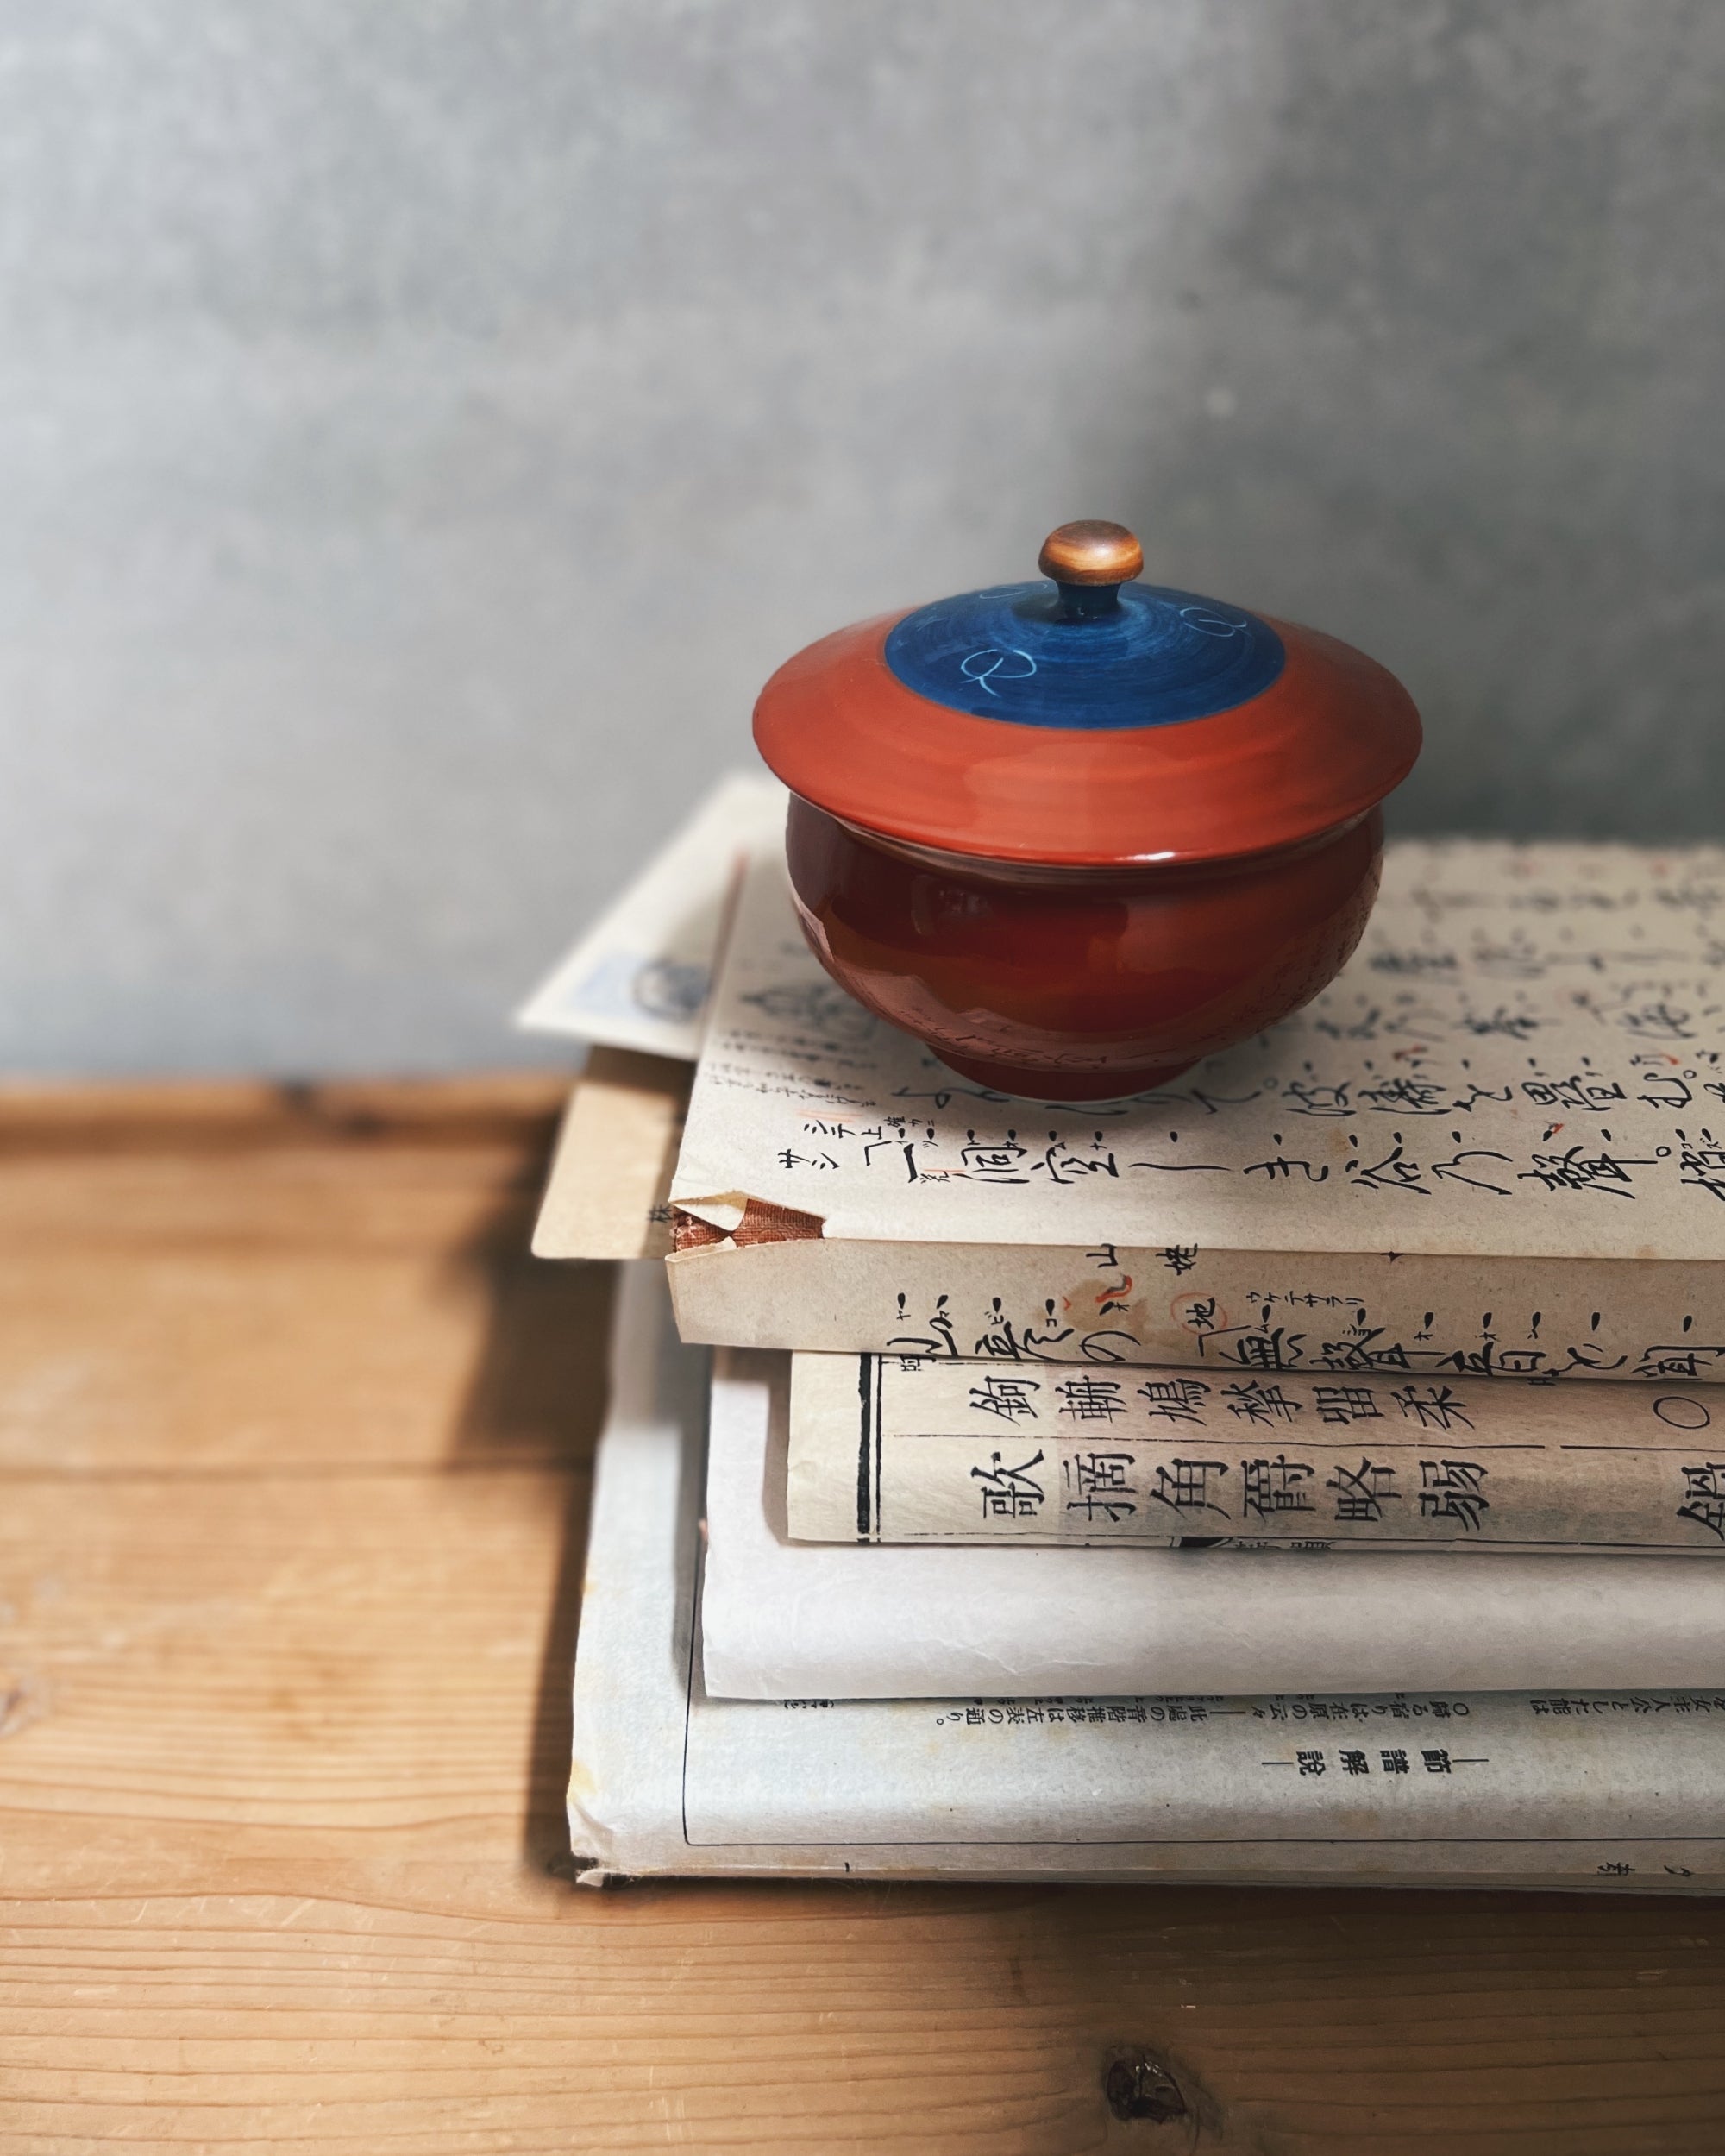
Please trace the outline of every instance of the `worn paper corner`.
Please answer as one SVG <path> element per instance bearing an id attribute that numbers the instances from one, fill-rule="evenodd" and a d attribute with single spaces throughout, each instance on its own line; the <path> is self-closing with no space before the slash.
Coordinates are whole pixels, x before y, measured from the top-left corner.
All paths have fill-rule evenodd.
<path id="1" fill-rule="evenodd" d="M 687 1097 L 690 1073 L 687 1064 L 643 1052 L 595 1047 L 567 1109 L 531 1244 L 534 1255 L 557 1260 L 662 1259 L 672 1248 L 668 1198 Z"/>

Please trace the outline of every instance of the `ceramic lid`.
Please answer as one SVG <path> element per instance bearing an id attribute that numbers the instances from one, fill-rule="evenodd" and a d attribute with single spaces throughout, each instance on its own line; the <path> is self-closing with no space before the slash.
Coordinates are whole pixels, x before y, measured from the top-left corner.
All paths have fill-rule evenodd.
<path id="1" fill-rule="evenodd" d="M 1038 563 L 1049 581 L 994 587 L 855 625 L 807 647 L 774 674 L 755 708 L 755 739 L 766 762 L 794 792 L 844 820 L 916 844 L 1001 859 L 1097 865 L 1225 858 L 1298 842 L 1364 814 L 1407 776 L 1420 750 L 1420 720 L 1407 692 L 1382 666 L 1336 639 L 1191 593 L 1136 581 L 1143 555 L 1133 534 L 1116 524 L 1088 522 L 1061 526 L 1045 543 Z"/>

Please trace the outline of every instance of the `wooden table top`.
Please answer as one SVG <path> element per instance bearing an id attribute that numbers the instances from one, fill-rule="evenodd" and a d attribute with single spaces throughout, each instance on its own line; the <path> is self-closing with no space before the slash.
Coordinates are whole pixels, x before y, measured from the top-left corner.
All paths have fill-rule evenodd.
<path id="1" fill-rule="evenodd" d="M 187 1086 L 0 1094 L 0 2135 L 5 2156 L 78 2156 L 114 2147 L 419 2156 L 656 2149 L 944 2152 L 1220 2151 L 1291 2156 L 1467 2150 L 1471 2156 L 1623 2156 L 1725 2147 L 1725 1909 L 1701 1901 L 1205 1889 L 674 1883 L 597 1892 L 572 1885 L 561 1811 L 589 1453 L 601 1414 L 605 1272 L 534 1264 L 524 1248 L 561 1087 L 523 1078 L 406 1086 Z M 1109 2060 L 1142 2053 L 1172 2077 L 1128 2079 L 1154 2115 L 1117 2120 L 1103 2090 Z"/>

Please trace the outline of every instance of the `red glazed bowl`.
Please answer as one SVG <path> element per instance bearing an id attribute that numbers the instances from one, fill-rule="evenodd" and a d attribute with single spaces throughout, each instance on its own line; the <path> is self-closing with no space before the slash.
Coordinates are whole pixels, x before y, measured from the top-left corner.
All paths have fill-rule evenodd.
<path id="1" fill-rule="evenodd" d="M 1136 540 L 1120 526 L 1063 526 L 1042 551 L 1052 583 L 999 588 L 842 632 L 797 655 L 769 681 L 755 713 L 757 745 L 794 794 L 787 828 L 788 867 L 805 933 L 828 972 L 859 1002 L 923 1041 L 957 1073 L 1005 1093 L 1047 1099 L 1098 1100 L 1151 1090 L 1300 1008 L 1333 979 L 1358 940 L 1376 895 L 1383 833 L 1377 804 L 1414 764 L 1421 735 L 1411 700 L 1383 668 L 1336 640 L 1184 593 L 1128 582 L 1142 561 Z"/>
<path id="2" fill-rule="evenodd" d="M 1332 980 L 1358 943 L 1376 896 L 1383 827 L 1379 811 L 1307 844 L 1233 862 L 1125 869 L 1092 869 L 1003 863 L 909 845 L 855 827 L 794 796 L 787 829 L 790 874 L 804 932 L 828 972 L 864 1005 L 932 1047 L 953 1071 L 1007 1094 L 1086 1101 L 1151 1090 L 1297 1009 Z"/>

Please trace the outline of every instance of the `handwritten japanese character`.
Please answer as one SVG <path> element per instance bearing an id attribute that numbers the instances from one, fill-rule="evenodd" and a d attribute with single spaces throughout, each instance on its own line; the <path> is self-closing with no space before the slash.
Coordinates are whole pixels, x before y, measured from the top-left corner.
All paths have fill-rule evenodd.
<path id="1" fill-rule="evenodd" d="M 1422 1518 L 1452 1519 L 1467 1531 L 1477 1531 L 1483 1512 L 1491 1508 L 1482 1490 L 1488 1469 L 1480 1462 L 1445 1458 L 1438 1461 L 1421 1459 L 1421 1487 L 1420 1502 Z"/>
<path id="2" fill-rule="evenodd" d="M 1078 1422 L 1112 1421 L 1127 1411 L 1121 1398 L 1122 1381 L 1084 1375 L 1057 1384 L 1054 1389 L 1063 1403 L 1058 1413 Z"/>
<path id="3" fill-rule="evenodd" d="M 1520 1091 L 1538 1106 L 1590 1111 L 1609 1109 L 1612 1103 L 1623 1102 L 1627 1097 L 1622 1084 L 1603 1079 L 1591 1072 L 1577 1072 L 1559 1079 L 1540 1078 L 1522 1081 Z"/>
<path id="4" fill-rule="evenodd" d="M 1333 1424 L 1347 1424 L 1363 1420 L 1383 1418 L 1371 1388 L 1361 1386 L 1318 1386 L 1314 1391 L 1314 1403 L 1320 1422 Z"/>
<path id="5" fill-rule="evenodd" d="M 1030 1396 L 1041 1389 L 1038 1382 L 1024 1378 L 989 1373 L 970 1389 L 969 1404 L 973 1409 L 989 1413 L 1002 1420 L 1036 1419 L 1038 1411 Z"/>
<path id="6" fill-rule="evenodd" d="M 1457 1182 L 1490 1193 L 1506 1197 L 1511 1194 L 1510 1183 L 1502 1179 L 1503 1170 L 1513 1166 L 1512 1156 L 1493 1148 L 1478 1147 L 1460 1149 L 1449 1160 L 1433 1163 L 1431 1172 L 1434 1179 Z"/>
<path id="7" fill-rule="evenodd" d="M 1401 1498 L 1395 1487 L 1396 1470 L 1393 1465 L 1375 1464 L 1364 1456 L 1356 1470 L 1338 1462 L 1333 1474 L 1327 1480 L 1325 1487 L 1335 1493 L 1334 1518 L 1339 1523 L 1374 1523 L 1383 1520 L 1384 1502 Z"/>
<path id="8" fill-rule="evenodd" d="M 1314 1512 L 1308 1487 L 1314 1472 L 1310 1463 L 1289 1461 L 1283 1454 L 1272 1458 L 1242 1459 L 1242 1511 L 1264 1519 L 1288 1513 Z"/>
<path id="9" fill-rule="evenodd" d="M 951 1316 L 947 1308 L 948 1296 L 939 1296 L 925 1324 L 925 1330 L 919 1334 L 898 1334 L 889 1336 L 886 1343 L 888 1350 L 932 1358 L 959 1359 Z M 902 1292 L 896 1297 L 898 1322 L 907 1322 L 907 1299 Z"/>
<path id="10" fill-rule="evenodd" d="M 1676 1134 L 1682 1144 L 1679 1158 L 1680 1180 L 1683 1185 L 1703 1191 L 1725 1203 L 1725 1146 L 1717 1141 L 1709 1129 L 1703 1128 L 1697 1141 L 1690 1141 L 1680 1128 Z"/>
<path id="11" fill-rule="evenodd" d="M 1200 1353 L 1207 1354 L 1212 1339 L 1216 1342 L 1218 1355 L 1243 1367 L 1261 1370 L 1292 1370 L 1304 1362 L 1304 1333 L 1289 1333 L 1285 1328 L 1256 1329 L 1243 1326 L 1222 1329 L 1215 1333 L 1200 1336 Z"/>
<path id="12" fill-rule="evenodd" d="M 991 1454 L 989 1468 L 971 1467 L 970 1476 L 980 1482 L 983 1519 L 1038 1517 L 1046 1493 L 1042 1486 L 1032 1479 L 1029 1471 L 1042 1463 L 1044 1456 L 1040 1449 L 1017 1468 L 1007 1468 L 999 1451 Z"/>
<path id="13" fill-rule="evenodd" d="M 1691 1011 L 1662 999 L 1627 1008 L 1619 1014 L 1618 1021 L 1625 1030 L 1639 1039 L 1679 1040 L 1689 1040 L 1696 1038 Z"/>
<path id="14" fill-rule="evenodd" d="M 1684 1342 L 1672 1344 L 1653 1344 L 1644 1348 L 1636 1367 L 1636 1374 L 1644 1378 L 1694 1380 L 1715 1374 L 1725 1353 L 1725 1345 Z"/>
<path id="15" fill-rule="evenodd" d="M 1596 1191 L 1634 1201 L 1635 1194 L 1630 1168 L 1654 1165 L 1653 1158 L 1619 1158 L 1606 1151 L 1590 1155 L 1579 1141 L 1560 1154 L 1533 1153 L 1531 1169 L 1521 1172 L 1518 1179 L 1540 1181 L 1547 1191 Z"/>
<path id="16" fill-rule="evenodd" d="M 1307 1159 L 1289 1159 L 1279 1151 L 1272 1157 L 1247 1165 L 1243 1171 L 1244 1175 L 1264 1174 L 1270 1182 L 1293 1180 L 1296 1173 L 1308 1183 L 1322 1183 L 1327 1179 L 1329 1170 L 1327 1165 L 1316 1167 Z M 1273 1141 L 1280 1147 L 1283 1142 L 1282 1134 L 1272 1133 Z"/>
<path id="17" fill-rule="evenodd" d="M 1303 1403 L 1288 1399 L 1280 1385 L 1250 1380 L 1222 1386 L 1222 1396 L 1229 1402 L 1229 1413 L 1256 1424 L 1291 1424 L 1304 1410 Z"/>
<path id="18" fill-rule="evenodd" d="M 1421 1427 L 1445 1431 L 1458 1427 L 1472 1430 L 1474 1424 L 1449 1386 L 1427 1385 L 1422 1388 L 1414 1384 L 1391 1393 L 1405 1419 L 1414 1419 Z"/>
<path id="19" fill-rule="evenodd" d="M 1066 1185 L 1082 1177 L 1099 1174 L 1118 1179 L 1119 1168 L 1114 1154 L 1105 1144 L 1102 1132 L 1095 1132 L 1090 1151 L 1079 1151 L 1055 1133 L 1049 1134 L 1049 1143 L 1041 1158 L 1032 1163 L 1032 1174 L 1044 1173 L 1053 1184 Z"/>
<path id="20" fill-rule="evenodd" d="M 1135 1463 L 1132 1454 L 1092 1451 L 1075 1454 L 1063 1463 L 1069 1489 L 1076 1493 L 1068 1499 L 1068 1512 L 1082 1511 L 1093 1521 L 1099 1511 L 1112 1523 L 1132 1515 L 1136 1508 L 1131 1501 L 1133 1488 L 1126 1477 Z"/>
<path id="21" fill-rule="evenodd" d="M 1362 1104 L 1377 1112 L 1399 1112 L 1414 1115 L 1442 1114 L 1450 1105 L 1447 1089 L 1439 1081 L 1405 1072 L 1385 1077 L 1359 1090 L 1358 1097 Z"/>
<path id="22" fill-rule="evenodd" d="M 1201 1408 L 1212 1389 L 1206 1381 L 1181 1377 L 1148 1380 L 1138 1389 L 1137 1396 L 1145 1401 L 1148 1418 L 1191 1424 L 1201 1424 Z"/>
<path id="23" fill-rule="evenodd" d="M 1350 1082 L 1346 1080 L 1327 1085 L 1313 1080 L 1296 1079 L 1289 1081 L 1283 1088 L 1284 1098 L 1295 1113 L 1329 1117 L 1349 1116 L 1354 1110 L 1349 1098 Z"/>
<path id="24" fill-rule="evenodd" d="M 1225 1463 L 1217 1461 L 1176 1459 L 1156 1468 L 1154 1486 L 1147 1488 L 1146 1496 L 1178 1513 L 1214 1512 L 1227 1518 L 1226 1509 L 1211 1497 L 1210 1477 L 1223 1478 L 1229 1470 Z"/>
<path id="25" fill-rule="evenodd" d="M 1350 1159 L 1344 1163 L 1344 1172 L 1353 1177 L 1352 1189 L 1404 1191 L 1421 1195 L 1430 1194 L 1420 1179 L 1423 1172 L 1420 1165 L 1405 1155 L 1400 1132 L 1392 1132 L 1392 1150 L 1375 1164 L 1368 1165 L 1361 1159 Z M 1358 1138 L 1350 1137 L 1349 1144 L 1358 1146 Z"/>
<path id="26" fill-rule="evenodd" d="M 1028 1183 L 1028 1174 L 1023 1172 L 1022 1165 L 1028 1156 L 1027 1147 L 1017 1142 L 1015 1131 L 1008 1130 L 1002 1142 L 979 1141 L 974 1129 L 966 1131 L 966 1144 L 960 1149 L 960 1173 L 975 1181 L 1021 1185 Z"/>
<path id="27" fill-rule="evenodd" d="M 1725 1540 L 1725 1463 L 1707 1461 L 1683 1465 L 1680 1470 L 1684 1479 L 1684 1502 L 1677 1508 L 1677 1518 L 1691 1520 L 1708 1530 L 1721 1540 Z"/>
<path id="28" fill-rule="evenodd" d="M 1454 1021 L 1460 1028 L 1478 1037 L 1499 1036 L 1524 1042 L 1546 1022 L 1538 1017 L 1526 1013 L 1509 1012 L 1502 1003 L 1488 1015 L 1465 1010 Z"/>

